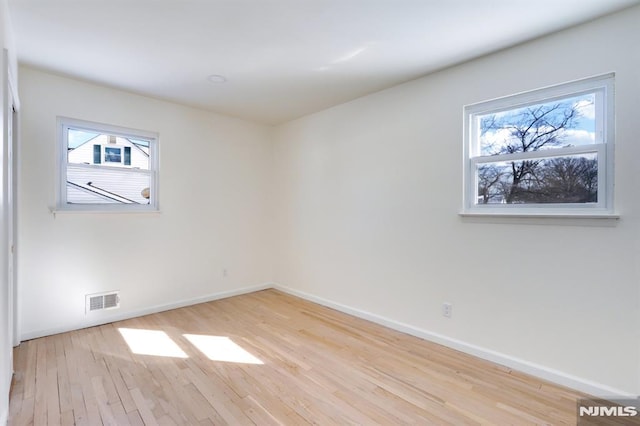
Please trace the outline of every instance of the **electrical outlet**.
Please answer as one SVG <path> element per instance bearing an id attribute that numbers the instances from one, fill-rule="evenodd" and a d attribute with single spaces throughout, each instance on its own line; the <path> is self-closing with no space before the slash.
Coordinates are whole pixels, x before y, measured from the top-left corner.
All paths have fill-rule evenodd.
<path id="1" fill-rule="evenodd" d="M 451 318 L 452 314 L 452 309 L 453 307 L 451 303 L 445 302 L 442 306 L 442 314 L 444 317 Z"/>
<path id="2" fill-rule="evenodd" d="M 224 278 L 228 277 L 228 271 L 225 267 L 223 270 L 222 268 L 222 277 Z"/>

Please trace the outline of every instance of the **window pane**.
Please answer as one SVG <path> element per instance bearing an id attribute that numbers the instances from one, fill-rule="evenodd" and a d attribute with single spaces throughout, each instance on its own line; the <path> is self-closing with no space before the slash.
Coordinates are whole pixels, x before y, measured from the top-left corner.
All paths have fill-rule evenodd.
<path id="1" fill-rule="evenodd" d="M 581 146 L 596 143 L 595 134 L 595 93 L 589 93 L 552 102 L 541 103 L 491 114 L 479 115 L 480 145 L 480 155 L 484 156 L 537 151 L 548 149 L 576 146 Z"/>
<path id="2" fill-rule="evenodd" d="M 68 150 L 74 149 L 80 145 L 84 144 L 96 137 L 99 133 L 82 130 L 74 129 L 70 128 L 68 131 L 68 137 L 67 146 Z"/>
<path id="3" fill-rule="evenodd" d="M 477 199 L 476 204 L 530 204 L 553 203 L 597 203 L 598 168 L 597 153 L 507 162 L 499 162 L 478 164 L 476 169 L 477 185 Z"/>
<path id="4" fill-rule="evenodd" d="M 148 194 L 150 183 L 150 174 L 143 172 L 138 172 L 122 168 L 93 167 L 82 165 L 68 164 L 67 169 L 67 202 L 71 204 L 149 204 Z"/>
<path id="5" fill-rule="evenodd" d="M 93 145 L 93 163 L 96 164 L 100 164 L 101 162 L 101 145 Z"/>
<path id="6" fill-rule="evenodd" d="M 67 153 L 68 163 L 73 164 L 94 164 L 99 165 L 101 161 L 102 150 L 104 150 L 104 162 L 107 167 L 128 167 L 137 168 L 143 170 L 149 170 L 149 141 L 138 140 L 130 139 L 118 136 L 111 136 L 105 133 L 91 133 L 69 129 L 69 137 L 67 147 Z M 129 164 L 122 163 L 122 154 L 124 148 L 126 161 L 127 151 L 130 153 Z"/>
<path id="7" fill-rule="evenodd" d="M 121 163 L 121 149 L 119 148 L 105 147 L 105 162 L 116 163 Z"/>
<path id="8" fill-rule="evenodd" d="M 129 146 L 125 147 L 124 148 L 124 165 L 127 166 L 131 165 L 131 147 L 127 147 Z"/>

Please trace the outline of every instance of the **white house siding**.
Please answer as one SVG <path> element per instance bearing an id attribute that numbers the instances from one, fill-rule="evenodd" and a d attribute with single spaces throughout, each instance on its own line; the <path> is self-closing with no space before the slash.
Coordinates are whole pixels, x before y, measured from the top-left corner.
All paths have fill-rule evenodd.
<path id="1" fill-rule="evenodd" d="M 83 165 L 68 164 L 67 169 L 67 181 L 88 188 L 94 187 L 100 190 L 108 191 L 140 204 L 147 204 L 148 200 L 141 196 L 141 191 L 150 186 L 150 177 L 149 172 L 145 172 L 128 169 Z M 105 203 L 105 197 L 97 193 L 93 196 L 89 191 L 76 188 L 67 184 L 67 201 L 70 203 L 92 203 Z"/>
<path id="2" fill-rule="evenodd" d="M 76 187 L 68 182 L 67 187 L 67 196 L 68 200 L 72 200 L 71 202 L 75 204 L 119 204 L 119 201 L 106 197 L 91 191 L 88 191 L 82 188 Z"/>

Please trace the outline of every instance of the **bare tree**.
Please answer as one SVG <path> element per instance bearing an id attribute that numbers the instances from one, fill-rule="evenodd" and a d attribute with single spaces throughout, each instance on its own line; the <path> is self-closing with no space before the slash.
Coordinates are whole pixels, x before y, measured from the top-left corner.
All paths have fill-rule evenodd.
<path id="1" fill-rule="evenodd" d="M 579 112 L 571 102 L 559 102 L 551 104 L 540 104 L 520 109 L 514 114 L 493 114 L 482 118 L 481 131 L 483 136 L 493 131 L 497 134 L 506 133 L 504 140 L 485 144 L 482 150 L 491 155 L 522 153 L 537 151 L 558 146 L 564 143 L 565 131 L 576 127 Z M 479 169 L 478 184 L 479 202 L 487 203 L 499 196 L 506 203 L 513 203 L 537 201 L 545 191 L 545 174 L 541 168 L 549 161 L 541 160 L 519 160 L 509 162 L 509 168 L 484 165 Z"/>
<path id="2" fill-rule="evenodd" d="M 486 204 L 497 199 L 499 201 L 501 196 L 500 191 L 495 191 L 494 187 L 504 178 L 505 172 L 498 166 L 491 164 L 485 164 L 478 168 L 478 196 L 479 198 L 478 202 L 482 204 Z"/>
<path id="3" fill-rule="evenodd" d="M 567 157 L 550 160 L 548 165 L 543 169 L 545 183 L 544 194 L 547 202 L 597 202 L 597 159 L 582 156 L 580 157 Z"/>

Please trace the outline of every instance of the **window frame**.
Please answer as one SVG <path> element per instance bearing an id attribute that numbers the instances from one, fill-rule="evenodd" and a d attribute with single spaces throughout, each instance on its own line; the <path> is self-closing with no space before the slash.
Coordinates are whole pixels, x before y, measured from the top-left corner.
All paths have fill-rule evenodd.
<path id="1" fill-rule="evenodd" d="M 62 212 L 89 212 L 102 213 L 117 212 L 121 213 L 148 212 L 159 212 L 158 181 L 159 159 L 159 135 L 155 132 L 147 131 L 65 117 L 57 117 L 57 164 L 56 207 L 51 210 L 55 213 Z M 71 204 L 67 202 L 68 133 L 69 129 L 73 129 L 105 134 L 147 141 L 149 142 L 149 180 L 150 196 L 148 204 L 112 204 L 108 203 L 102 204 Z M 121 168 L 125 172 L 145 173 L 139 169 Z M 90 164 L 91 167 L 109 167 L 109 163 L 102 161 L 99 165 Z M 104 148 L 101 146 L 101 158 L 104 154 Z"/>
<path id="2" fill-rule="evenodd" d="M 515 216 L 618 217 L 614 212 L 614 150 L 615 128 L 614 101 L 614 72 L 602 75 L 507 96 L 464 106 L 463 155 L 463 207 L 460 215 Z M 547 159 L 589 153 L 596 153 L 598 160 L 598 199 L 597 203 L 477 204 L 478 184 L 476 168 L 479 164 L 524 160 L 534 158 Z M 535 151 L 496 155 L 480 155 L 479 117 L 488 114 L 502 112 L 539 104 L 560 100 L 589 93 L 596 93 L 595 110 L 596 118 L 595 123 L 596 143 L 592 144 Z"/>

